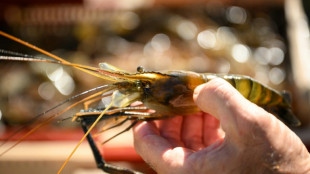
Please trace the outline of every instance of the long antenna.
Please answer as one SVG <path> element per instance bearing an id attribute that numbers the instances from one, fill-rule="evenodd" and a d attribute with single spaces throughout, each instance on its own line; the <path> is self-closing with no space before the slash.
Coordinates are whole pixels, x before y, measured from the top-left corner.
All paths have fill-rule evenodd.
<path id="1" fill-rule="evenodd" d="M 114 78 L 99 74 L 96 73 L 89 70 L 94 70 L 98 72 L 99 72 L 100 69 L 88 66 L 76 64 L 74 64 L 61 58 L 60 57 L 53 54 L 38 47 L 22 40 L 16 37 L 6 33 L 0 30 L 0 35 L 19 43 L 23 45 L 39 52 L 45 55 L 55 59 L 61 62 L 65 65 L 70 65 L 80 70 L 97 77 L 108 80 L 117 81 Z M 102 70 L 101 72 L 103 72 Z"/>
<path id="2" fill-rule="evenodd" d="M 100 95 L 108 91 L 114 89 L 112 88 L 108 88 L 108 89 L 98 92 L 79 101 L 69 106 L 63 110 L 53 115 L 45 120 L 41 123 L 37 125 L 24 135 L 15 143 L 7 149 L 0 153 L 0 156 L 2 156 L 10 150 L 16 146 L 20 143 L 27 137 L 40 128 L 48 123 L 56 117 L 59 116 L 64 113 L 71 109 L 79 104 L 83 103 L 84 102 Z"/>
<path id="3" fill-rule="evenodd" d="M 52 111 L 68 102 L 73 100 L 77 98 L 90 93 L 101 89 L 106 88 L 111 86 L 111 84 L 107 84 L 109 85 L 105 85 L 94 88 L 83 92 L 66 99 L 66 100 L 63 101 L 54 106 L 43 112 L 39 114 L 32 119 L 27 122 L 21 127 L 8 136 L 3 141 L 0 145 L 0 147 L 5 144 L 10 140 L 17 134 L 25 128 L 36 121 L 38 118 Z"/>

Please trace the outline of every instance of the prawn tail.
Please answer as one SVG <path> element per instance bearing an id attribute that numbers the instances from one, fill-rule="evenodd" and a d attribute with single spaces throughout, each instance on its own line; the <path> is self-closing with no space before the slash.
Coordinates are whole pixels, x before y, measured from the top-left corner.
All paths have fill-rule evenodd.
<path id="1" fill-rule="evenodd" d="M 270 108 L 267 109 L 267 110 L 275 115 L 280 119 L 287 125 L 289 126 L 296 127 L 301 125 L 301 123 L 298 119 L 293 113 L 291 109 L 292 108 L 281 106 L 281 105 L 279 106 L 274 106 Z"/>
<path id="2" fill-rule="evenodd" d="M 291 126 L 296 127 L 301 125 L 301 123 L 297 117 L 296 117 L 292 111 L 291 107 L 287 107 L 287 106 L 278 105 L 275 109 L 278 114 L 278 115 L 282 121 L 284 121 L 287 125 Z M 281 91 L 280 94 L 283 98 L 283 100 L 291 106 L 292 101 L 291 94 L 287 91 Z"/>

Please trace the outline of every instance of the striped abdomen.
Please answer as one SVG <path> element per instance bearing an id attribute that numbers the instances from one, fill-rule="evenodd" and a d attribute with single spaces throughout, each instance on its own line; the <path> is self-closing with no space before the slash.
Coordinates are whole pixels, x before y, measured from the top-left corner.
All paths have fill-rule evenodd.
<path id="1" fill-rule="evenodd" d="M 258 105 L 262 106 L 269 107 L 277 105 L 281 105 L 288 106 L 289 108 L 289 103 L 286 102 L 282 95 L 278 92 L 270 88 L 247 76 L 231 75 L 222 75 L 224 76 L 219 76 L 229 82 L 232 86 L 236 88 L 243 96 L 252 102 Z"/>
<path id="2" fill-rule="evenodd" d="M 228 82 L 240 92 L 245 98 L 254 103 L 258 105 L 263 107 L 270 112 L 271 112 L 277 116 L 287 124 L 292 126 L 296 126 L 300 125 L 300 121 L 295 117 L 291 110 L 290 99 L 287 98 L 287 96 L 275 90 L 270 88 L 247 76 L 235 75 L 208 74 L 203 74 L 205 80 L 208 81 L 215 78 L 222 78 Z"/>

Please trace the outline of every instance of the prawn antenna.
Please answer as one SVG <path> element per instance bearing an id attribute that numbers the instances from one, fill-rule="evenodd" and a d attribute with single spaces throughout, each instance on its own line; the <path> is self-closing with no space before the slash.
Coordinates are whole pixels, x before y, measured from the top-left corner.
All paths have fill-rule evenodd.
<path id="1" fill-rule="evenodd" d="M 30 125 L 34 123 L 37 119 L 44 115 L 45 115 L 50 112 L 71 101 L 82 96 L 90 93 L 96 91 L 113 86 L 110 84 L 106 84 L 108 85 L 103 85 L 83 92 L 73 96 L 61 102 L 47 110 L 35 116 L 35 117 L 28 121 L 21 127 L 15 131 L 6 138 L 3 141 L 0 145 L 0 147 L 7 143 L 9 141 L 20 132 Z"/>
<path id="2" fill-rule="evenodd" d="M 61 115 L 69 110 L 82 103 L 92 99 L 105 93 L 113 89 L 113 87 L 111 87 L 104 90 L 91 95 L 79 101 L 74 103 L 71 105 L 67 107 L 61 111 L 51 116 L 42 122 L 37 125 L 20 138 L 19 137 L 18 141 L 8 148 L 2 152 L 1 151 L 0 156 L 2 156 L 13 148 L 19 144 L 27 137 L 40 128 L 49 123 L 55 118 Z"/>
<path id="3" fill-rule="evenodd" d="M 32 57 L 28 57 L 12 56 L 0 56 L 0 60 L 20 61 L 29 62 L 41 62 L 48 63 L 59 64 L 68 66 L 72 66 L 76 68 L 80 68 L 84 70 L 86 70 L 93 73 L 96 72 L 98 72 L 98 69 L 93 67 L 82 65 L 70 63 L 67 63 L 59 61 L 43 58 Z M 93 71 L 95 72 L 92 72 Z"/>
<path id="4" fill-rule="evenodd" d="M 7 55 L 16 56 L 23 57 L 32 58 L 36 58 L 40 59 L 42 57 L 39 57 L 31 55 L 26 54 L 13 51 L 8 50 L 0 49 L 0 53 L 6 54 Z"/>
<path id="5" fill-rule="evenodd" d="M 60 64 L 71 66 L 72 66 L 75 68 L 102 79 L 114 81 L 118 81 L 116 79 L 109 77 L 108 77 L 105 75 L 100 74 L 100 69 L 94 67 L 76 64 L 74 64 L 59 57 L 34 45 L 20 39 L 14 36 L 4 32 L 0 30 L 0 35 L 2 35 L 2 36 L 12 40 L 23 45 L 41 53 L 52 58 L 61 62 Z M 14 60 L 14 58 L 12 59 L 1 59 L 4 60 Z M 26 59 L 23 60 L 26 61 Z M 26 58 L 28 57 L 23 57 Z M 39 62 L 41 61 L 36 61 Z M 47 62 L 49 61 L 44 61 Z M 44 62 L 43 60 L 42 62 Z M 52 61 L 51 63 L 53 63 Z M 96 72 L 93 72 L 94 71 Z"/>

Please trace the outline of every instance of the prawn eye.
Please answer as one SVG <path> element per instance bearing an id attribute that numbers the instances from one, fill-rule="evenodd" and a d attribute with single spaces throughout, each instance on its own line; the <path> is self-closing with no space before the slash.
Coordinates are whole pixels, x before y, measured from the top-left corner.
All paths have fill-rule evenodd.
<path id="1" fill-rule="evenodd" d="M 142 73 L 145 71 L 145 70 L 143 66 L 138 66 L 137 68 L 137 72 Z"/>
<path id="2" fill-rule="evenodd" d="M 149 82 L 145 82 L 144 84 L 144 88 L 147 89 L 151 88 L 150 87 L 150 83 Z"/>

